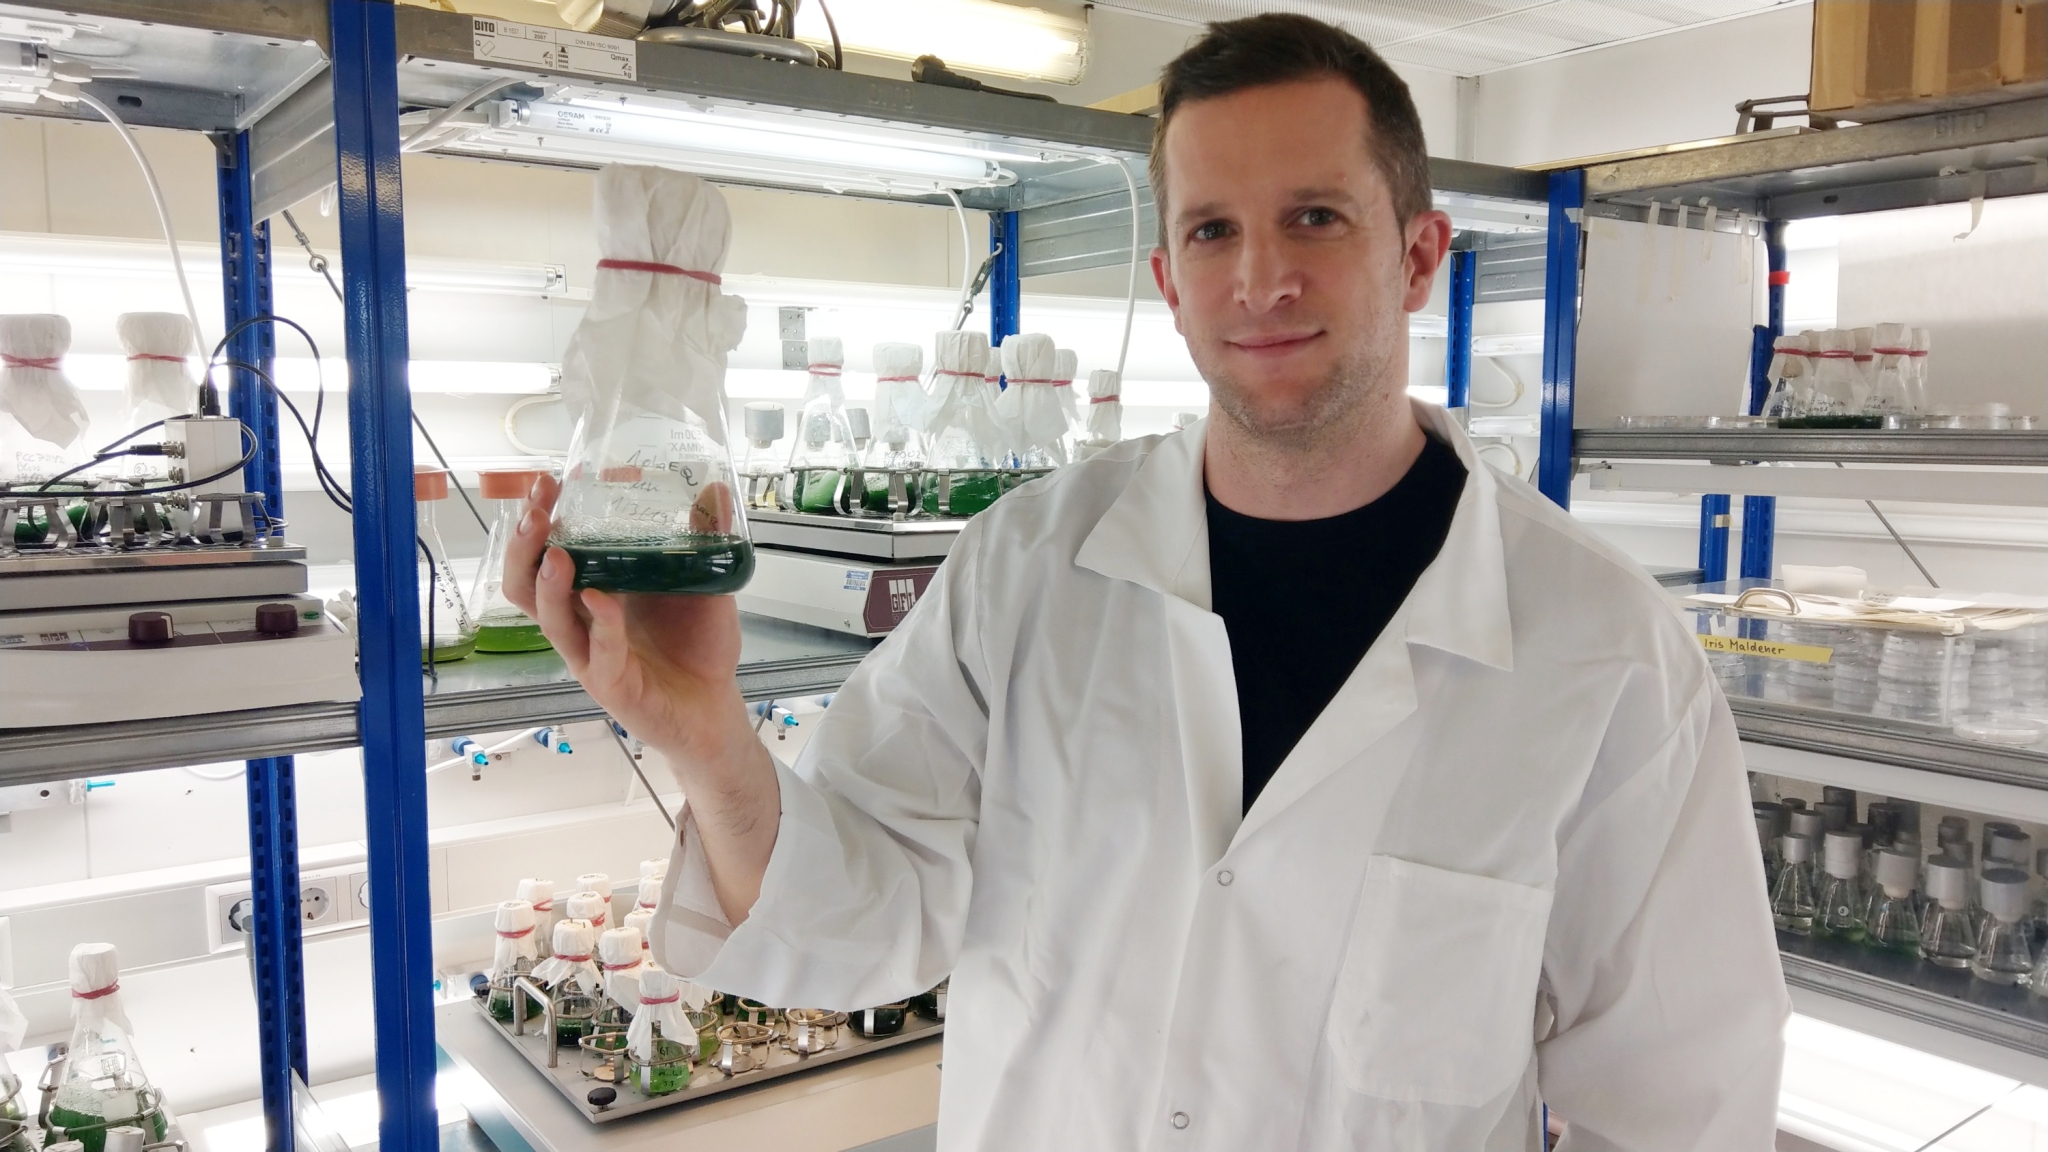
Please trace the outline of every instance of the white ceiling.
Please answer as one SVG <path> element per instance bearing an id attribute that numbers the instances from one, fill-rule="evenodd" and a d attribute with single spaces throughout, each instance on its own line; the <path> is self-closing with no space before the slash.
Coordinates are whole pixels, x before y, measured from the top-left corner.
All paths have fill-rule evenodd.
<path id="1" fill-rule="evenodd" d="M 1768 9 L 1791 0 L 1277 0 L 1094 0 L 1104 6 L 1191 23 L 1226 20 L 1274 10 L 1295 11 L 1337 23 L 1370 42 L 1386 59 L 1460 75 L 1478 75 L 1566 52 L 1673 31 L 1683 27 Z"/>

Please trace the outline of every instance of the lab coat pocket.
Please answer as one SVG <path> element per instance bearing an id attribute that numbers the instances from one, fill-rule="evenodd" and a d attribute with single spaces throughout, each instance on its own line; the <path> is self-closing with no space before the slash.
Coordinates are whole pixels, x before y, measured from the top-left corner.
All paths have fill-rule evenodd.
<path id="1" fill-rule="evenodd" d="M 1372 855 L 1332 998 L 1328 1035 L 1336 1065 L 1351 1091 L 1384 1098 L 1463 1106 L 1483 1104 L 1511 1086 L 1524 1071 L 1532 1049 L 1531 1024 L 1552 892 L 1521 884 Z"/>

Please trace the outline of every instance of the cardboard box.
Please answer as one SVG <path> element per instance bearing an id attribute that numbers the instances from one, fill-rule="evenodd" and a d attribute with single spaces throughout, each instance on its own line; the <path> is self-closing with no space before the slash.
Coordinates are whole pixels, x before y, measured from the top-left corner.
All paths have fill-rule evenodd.
<path id="1" fill-rule="evenodd" d="M 1871 120 L 2039 94 L 2048 91 L 2048 0 L 1815 0 L 1810 110 L 1853 120 Z"/>

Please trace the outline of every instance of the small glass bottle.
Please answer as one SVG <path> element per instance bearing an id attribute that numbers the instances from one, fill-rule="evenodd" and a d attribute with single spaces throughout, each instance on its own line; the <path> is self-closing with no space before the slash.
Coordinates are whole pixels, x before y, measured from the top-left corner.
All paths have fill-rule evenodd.
<path id="1" fill-rule="evenodd" d="M 1918 862 L 1917 855 L 1888 850 L 1880 854 L 1876 868 L 1877 894 L 1865 919 L 1863 942 L 1873 949 L 1907 955 L 1917 955 L 1919 950 L 1919 913 L 1914 891 Z"/>
<path id="2" fill-rule="evenodd" d="M 535 911 L 536 929 L 534 936 L 538 956 L 543 959 L 551 955 L 554 926 L 562 918 L 557 909 L 553 882 L 549 879 L 521 879 L 516 890 L 515 899 L 529 903 Z"/>
<path id="3" fill-rule="evenodd" d="M 448 472 L 423 468 L 415 473 L 416 529 L 423 552 L 420 567 L 421 589 L 421 652 L 423 665 L 464 659 L 475 651 L 477 637 L 476 624 L 451 566 L 449 552 L 438 527 L 437 509 L 451 494 Z"/>
<path id="4" fill-rule="evenodd" d="M 659 1096 L 681 1090 L 689 1085 L 692 1065 L 705 1057 L 703 1038 L 691 1022 L 681 1001 L 680 982 L 671 974 L 656 968 L 645 973 L 639 984 L 638 998 L 627 1034 L 627 1050 L 631 1064 L 633 1085 L 646 1095 Z"/>
<path id="5" fill-rule="evenodd" d="M 1922 919 L 1920 930 L 1920 953 L 1923 958 L 1941 967 L 1959 969 L 1968 968 L 1976 953 L 1976 936 L 1969 911 L 1969 871 L 1967 866 L 1951 857 L 1936 857 L 1929 860 L 1926 870 L 1926 888 L 1930 903 Z"/>
<path id="6" fill-rule="evenodd" d="M 1817 896 L 1823 875 L 1818 857 L 1825 832 L 1824 822 L 1818 813 L 1810 809 L 1802 808 L 1788 813 L 1786 826 L 1789 834 L 1801 835 L 1809 841 L 1810 852 L 1804 866 L 1808 884 Z"/>
<path id="7" fill-rule="evenodd" d="M 1802 834 L 1792 833 L 1780 838 L 1779 851 L 1785 863 L 1772 892 L 1771 905 L 1775 924 L 1780 930 L 1806 936 L 1812 931 L 1817 913 L 1817 901 L 1809 868 L 1813 840 Z"/>
<path id="8" fill-rule="evenodd" d="M 501 1023 L 511 1025 L 515 1015 L 515 1004 L 522 1003 L 512 986 L 519 976 L 529 975 L 539 959 L 535 937 L 537 916 L 531 903 L 523 900 L 501 902 L 494 915 L 495 942 L 486 1006 L 490 1015 Z M 538 1013 L 538 1008 L 529 997 L 522 1002 L 528 1019 Z"/>
<path id="9" fill-rule="evenodd" d="M 547 650 L 552 646 L 538 625 L 504 595 L 503 586 L 506 549 L 525 510 L 525 499 L 546 472 L 532 469 L 480 471 L 478 492 L 488 506 L 486 513 L 491 525 L 482 562 L 469 600 L 476 619 L 475 650 L 486 653 L 515 653 Z"/>
<path id="10" fill-rule="evenodd" d="M 797 434 L 788 465 L 791 482 L 791 504 L 796 511 L 813 514 L 835 514 L 847 466 L 853 461 L 853 435 L 848 421 L 842 384 L 843 344 L 837 337 L 814 337 L 807 342 L 809 358 L 806 392 L 798 418 Z"/>
<path id="11" fill-rule="evenodd" d="M 2029 976 L 2034 966 L 2033 952 L 2028 943 L 2023 923 L 2028 907 L 2028 882 L 2025 872 L 2007 868 L 1992 868 L 1981 874 L 1980 883 L 1985 917 L 1969 967 L 1976 979 L 1996 984 L 2019 984 Z"/>
<path id="12" fill-rule="evenodd" d="M 111 1127 L 140 1127 L 150 1144 L 166 1139 L 170 1120 L 161 1105 L 160 1092 L 143 1072 L 120 998 L 118 956 L 112 944 L 90 943 L 75 946 L 68 960 L 74 1020 L 64 1072 L 44 1120 L 45 1146 L 61 1141 L 79 1141 L 87 1152 L 103 1152 Z"/>
<path id="13" fill-rule="evenodd" d="M 743 410 L 743 430 L 748 442 L 740 473 L 745 503 L 749 509 L 778 510 L 785 506 L 787 494 L 784 490 L 787 473 L 788 449 L 776 447 L 785 435 L 786 411 L 782 404 L 758 401 L 746 403 Z"/>
<path id="14" fill-rule="evenodd" d="M 1860 878 L 1863 847 L 1860 835 L 1847 831 L 1826 832 L 1823 844 L 1823 874 L 1816 901 L 1818 913 L 1813 925 L 1813 934 L 1855 942 L 1863 938 L 1865 925 L 1863 921 L 1865 898 Z"/>

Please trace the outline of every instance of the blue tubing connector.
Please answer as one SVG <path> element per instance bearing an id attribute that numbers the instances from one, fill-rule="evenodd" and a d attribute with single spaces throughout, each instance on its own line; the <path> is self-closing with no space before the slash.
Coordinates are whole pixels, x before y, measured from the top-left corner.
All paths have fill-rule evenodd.
<path id="1" fill-rule="evenodd" d="M 488 754 L 476 740 L 467 736 L 455 737 L 451 742 L 451 749 L 454 754 L 468 757 L 473 764 L 479 767 L 487 766 L 489 762 Z"/>
<path id="2" fill-rule="evenodd" d="M 535 733 L 534 738 L 543 748 L 551 748 L 559 754 L 571 754 L 573 750 L 566 736 L 552 727 L 543 727 Z"/>

